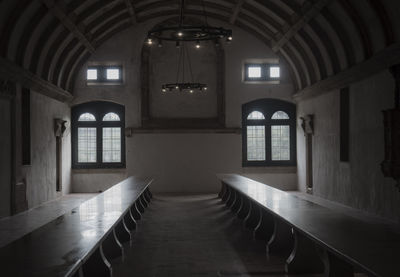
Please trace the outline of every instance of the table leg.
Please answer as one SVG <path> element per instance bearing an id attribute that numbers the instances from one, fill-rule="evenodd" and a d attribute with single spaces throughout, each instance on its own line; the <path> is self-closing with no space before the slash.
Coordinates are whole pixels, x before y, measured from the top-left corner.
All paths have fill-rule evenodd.
<path id="1" fill-rule="evenodd" d="M 294 247 L 292 252 L 286 262 L 285 271 L 290 274 L 303 274 L 324 273 L 324 265 L 321 260 L 317 252 L 315 243 L 298 231 L 294 230 L 293 232 L 294 236 Z M 341 276 L 340 274 L 335 276 Z"/>
<path id="2" fill-rule="evenodd" d="M 250 200 L 246 197 L 242 196 L 242 198 L 241 205 L 237 214 L 237 217 L 240 219 L 245 219 L 248 214 L 249 214 L 250 204 Z"/>
<path id="3" fill-rule="evenodd" d="M 134 219 L 136 220 L 140 220 L 141 218 L 141 213 L 138 207 L 137 200 L 131 207 L 131 213 Z"/>
<path id="4" fill-rule="evenodd" d="M 232 205 L 231 208 L 232 212 L 237 213 L 239 210 L 241 205 L 242 199 L 242 197 L 240 193 L 239 192 L 235 192 L 235 201 Z"/>
<path id="5" fill-rule="evenodd" d="M 253 233 L 253 236 L 255 240 L 261 240 L 267 242 L 269 241 L 273 233 L 274 227 L 274 223 L 273 216 L 269 213 L 264 210 L 260 207 L 258 207 L 259 211 L 259 221 Z"/>
<path id="6" fill-rule="evenodd" d="M 104 255 L 102 245 L 100 245 L 90 256 L 86 262 L 82 265 L 82 271 L 84 276 L 89 277 L 93 276 L 102 277 L 112 277 L 112 270 L 111 265 L 108 261 Z"/>
<path id="7" fill-rule="evenodd" d="M 112 260 L 121 256 L 123 260 L 124 258 L 124 250 L 117 236 L 114 228 L 108 235 L 102 243 L 102 248 L 107 259 Z"/>
<path id="8" fill-rule="evenodd" d="M 267 245 L 267 254 L 274 253 L 279 254 L 285 257 L 288 257 L 293 249 L 294 244 L 292 230 L 291 226 L 274 216 L 274 228 L 273 233 Z"/>
<path id="9" fill-rule="evenodd" d="M 346 262 L 324 249 L 317 249 L 320 257 L 324 265 L 324 277 L 333 277 L 337 276 L 344 277 L 353 277 L 354 275 L 354 269 L 352 265 Z"/>
<path id="10" fill-rule="evenodd" d="M 257 206 L 257 205 L 250 201 L 250 205 L 248 214 L 245 219 L 244 222 L 245 227 L 249 229 L 254 230 L 257 226 L 259 222 L 259 210 Z"/>

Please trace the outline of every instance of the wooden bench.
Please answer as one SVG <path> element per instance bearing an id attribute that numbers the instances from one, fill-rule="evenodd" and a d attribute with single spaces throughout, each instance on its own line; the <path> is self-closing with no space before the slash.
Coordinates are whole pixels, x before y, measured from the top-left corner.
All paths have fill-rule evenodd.
<path id="1" fill-rule="evenodd" d="M 231 174 L 221 174 L 216 176 L 221 180 L 222 184 L 219 196 L 222 200 L 239 218 L 244 219 L 245 226 L 252 229 L 255 238 L 265 240 L 267 247 L 267 252 L 281 254 L 287 257 L 285 268 L 287 273 L 324 273 L 324 276 L 336 276 L 341 277 L 354 276 L 354 272 L 359 271 L 371 276 L 388 277 L 400 276 L 400 271 L 397 267 L 400 261 L 400 233 L 397 225 L 391 225 L 373 224 L 347 215 L 294 196 L 282 191 L 239 175 Z"/>
<path id="2" fill-rule="evenodd" d="M 130 242 L 136 226 L 136 220 L 140 219 L 152 196 L 148 186 L 153 182 L 151 178 L 142 178 L 130 177 L 97 196 L 83 203 L 69 213 L 64 215 L 0 249 L 0 267 L 1 276 L 53 276 L 72 276 L 76 277 L 89 276 L 112 276 L 112 269 L 109 261 L 118 257 L 124 258 L 124 249 L 121 243 Z"/>

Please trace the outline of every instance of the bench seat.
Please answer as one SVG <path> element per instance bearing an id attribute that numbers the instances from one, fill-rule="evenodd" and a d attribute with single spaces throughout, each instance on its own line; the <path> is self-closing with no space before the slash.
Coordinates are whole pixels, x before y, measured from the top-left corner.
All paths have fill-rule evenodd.
<path id="1" fill-rule="evenodd" d="M 296 256 L 308 256 L 301 247 L 309 248 L 314 244 L 319 258 L 320 258 L 327 276 L 336 276 L 332 273 L 326 272 L 328 267 L 334 270 L 334 264 L 339 264 L 344 273 L 339 276 L 351 276 L 350 268 L 346 263 L 372 276 L 386 277 L 400 276 L 400 270 L 397 266 L 400 260 L 400 234 L 396 226 L 390 228 L 386 225 L 374 224 L 354 218 L 292 195 L 285 192 L 236 174 L 220 174 L 216 176 L 222 181 L 222 188 L 220 196 L 233 209 L 238 202 L 248 201 L 274 217 L 268 223 L 278 225 L 280 230 L 283 224 L 289 226 L 294 236 L 291 250 L 286 269 L 290 274 L 291 264 L 295 264 Z M 279 236 L 276 226 L 272 226 L 274 230 L 269 239 L 268 244 L 272 243 L 274 236 Z M 302 257 L 302 264 L 316 262 Z M 307 243 L 304 238 L 308 239 Z M 240 214 L 240 207 L 238 212 Z"/>

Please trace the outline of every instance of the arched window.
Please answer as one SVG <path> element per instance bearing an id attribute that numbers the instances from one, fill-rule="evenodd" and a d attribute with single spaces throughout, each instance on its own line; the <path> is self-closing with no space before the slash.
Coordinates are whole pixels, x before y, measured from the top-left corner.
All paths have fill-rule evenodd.
<path id="1" fill-rule="evenodd" d="M 84 113 L 80 115 L 78 121 L 96 121 L 95 116 L 93 114 L 89 113 Z"/>
<path id="2" fill-rule="evenodd" d="M 124 106 L 110 102 L 100 101 L 95 101 L 77 105 L 72 108 L 72 164 L 73 168 L 118 168 L 125 167 L 125 145 L 124 126 L 125 110 Z"/>
<path id="3" fill-rule="evenodd" d="M 252 120 L 265 119 L 264 115 L 260 112 L 256 111 L 254 111 L 250 113 L 247 118 L 248 120 Z"/>
<path id="4" fill-rule="evenodd" d="M 108 113 L 103 117 L 103 121 L 120 121 L 120 116 L 119 118 L 118 114 L 111 112 L 109 113 Z"/>
<path id="5" fill-rule="evenodd" d="M 273 120 L 288 119 L 290 119 L 288 115 L 288 114 L 283 111 L 278 111 L 274 113 L 271 118 Z"/>
<path id="6" fill-rule="evenodd" d="M 242 112 L 243 136 L 243 166 L 291 166 L 296 165 L 296 136 L 295 127 L 296 109 L 294 104 L 285 101 L 274 99 L 261 99 L 242 105 Z"/>

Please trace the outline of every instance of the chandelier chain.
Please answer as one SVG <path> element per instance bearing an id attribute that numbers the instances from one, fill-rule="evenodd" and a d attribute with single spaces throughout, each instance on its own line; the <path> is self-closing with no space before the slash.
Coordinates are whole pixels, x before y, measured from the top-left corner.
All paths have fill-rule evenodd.
<path id="1" fill-rule="evenodd" d="M 189 70 L 191 77 L 191 82 L 194 83 L 194 79 L 193 74 L 191 63 L 190 57 L 188 51 L 186 47 L 186 45 L 184 45 L 184 50 L 186 53 L 188 62 Z M 183 81 L 184 83 L 184 80 Z"/>
<path id="2" fill-rule="evenodd" d="M 201 0 L 203 12 L 205 21 L 205 25 L 208 26 L 209 26 L 208 21 L 207 15 L 205 9 L 205 5 L 204 0 Z"/>
<path id="3" fill-rule="evenodd" d="M 180 26 L 183 26 L 184 20 L 184 0 L 181 0 L 180 15 Z"/>

